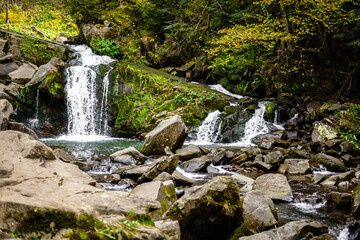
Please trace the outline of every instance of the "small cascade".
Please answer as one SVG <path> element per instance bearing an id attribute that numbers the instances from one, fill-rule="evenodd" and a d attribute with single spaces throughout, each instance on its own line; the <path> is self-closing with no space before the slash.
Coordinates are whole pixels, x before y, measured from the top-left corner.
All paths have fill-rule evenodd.
<path id="1" fill-rule="evenodd" d="M 280 118 L 279 114 L 279 110 L 277 108 L 274 113 L 274 125 L 277 129 L 281 130 L 285 130 L 284 125 L 284 123 L 280 123 L 279 118 Z"/>
<path id="2" fill-rule="evenodd" d="M 67 68 L 66 73 L 66 81 L 67 83 L 65 87 L 68 118 L 68 136 L 75 136 L 104 135 L 108 132 L 106 117 L 106 105 L 108 88 L 109 78 L 108 76 L 111 69 L 106 73 L 103 82 L 103 86 L 98 86 L 99 82 L 98 77 L 99 65 L 103 64 L 105 65 L 110 63 L 114 60 L 107 56 L 100 56 L 93 54 L 89 47 L 83 45 L 72 47 L 76 55 L 76 64 Z M 99 89 L 102 89 L 103 96 L 99 96 Z M 101 103 L 98 99 L 102 99 Z"/>
<path id="3" fill-rule="evenodd" d="M 342 230 L 341 231 L 339 234 L 339 237 L 338 235 L 337 240 L 348 240 L 349 238 L 349 234 L 350 236 L 349 232 L 349 228 L 347 227 Z"/>
<path id="4" fill-rule="evenodd" d="M 218 111 L 211 112 L 202 123 L 199 127 L 196 135 L 196 139 L 194 143 L 194 144 L 198 144 L 201 145 L 214 143 L 217 139 L 221 132 L 221 120 L 220 115 L 221 117 L 221 112 L 217 110 Z"/>
<path id="5" fill-rule="evenodd" d="M 217 85 L 209 85 L 209 88 L 213 90 L 217 91 L 229 96 L 239 99 L 243 98 L 243 96 L 235 94 L 230 92 L 224 88 L 219 84 L 215 84 Z"/>
<path id="6" fill-rule="evenodd" d="M 103 85 L 103 93 L 101 105 L 100 114 L 100 125 L 102 129 L 101 130 L 104 134 L 108 134 L 110 133 L 110 129 L 107 123 L 108 121 L 108 116 L 107 112 L 108 108 L 108 101 L 109 83 L 109 75 L 111 71 L 114 68 L 111 68 L 106 74 L 104 78 Z"/>
<path id="7" fill-rule="evenodd" d="M 28 122 L 31 128 L 36 129 L 39 125 L 39 89 L 37 89 L 36 98 L 36 106 L 35 117 L 31 119 L 28 119 Z"/>

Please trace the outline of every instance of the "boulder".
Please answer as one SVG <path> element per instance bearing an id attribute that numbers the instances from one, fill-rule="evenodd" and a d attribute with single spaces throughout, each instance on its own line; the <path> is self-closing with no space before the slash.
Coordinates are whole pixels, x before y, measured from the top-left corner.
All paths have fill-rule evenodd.
<path id="1" fill-rule="evenodd" d="M 3 52 L 5 48 L 7 41 L 8 40 L 2 39 L 0 37 L 0 52 Z"/>
<path id="2" fill-rule="evenodd" d="M 21 66 L 16 70 L 8 74 L 12 82 L 14 82 L 20 84 L 25 84 L 31 80 L 36 71 L 33 67 L 28 64 L 24 64 Z"/>
<path id="3" fill-rule="evenodd" d="M 14 99 L 19 93 L 19 90 L 22 85 L 15 83 L 11 82 L 10 84 L 6 85 L 0 83 L 0 91 L 2 91 L 5 96 L 6 99 L 8 99 L 10 94 Z"/>
<path id="4" fill-rule="evenodd" d="M 162 220 L 161 221 L 157 221 L 154 223 L 157 228 L 164 234 L 167 240 L 180 240 L 180 234 L 181 236 L 180 227 L 178 221 L 164 220 L 166 221 Z"/>
<path id="5" fill-rule="evenodd" d="M 261 192 L 257 190 L 249 191 L 245 196 L 243 200 L 243 224 L 234 232 L 239 236 L 249 235 L 263 231 L 265 229 L 269 229 L 277 224 L 277 212 L 275 206 L 273 202 L 270 198 L 265 197 Z"/>
<path id="6" fill-rule="evenodd" d="M 176 154 L 172 156 L 164 156 L 158 159 L 149 166 L 149 168 L 138 180 L 139 183 L 150 181 L 151 181 L 163 172 L 168 172 L 166 173 L 172 174 L 176 168 L 179 160 L 179 158 Z"/>
<path id="7" fill-rule="evenodd" d="M 281 239 L 292 240 L 305 239 L 310 232 L 315 236 L 321 235 L 327 231 L 327 226 L 319 222 L 310 220 L 302 220 L 298 221 L 293 221 L 286 224 L 281 227 L 271 230 L 255 234 L 250 236 L 237 238 L 240 240 L 277 240 Z"/>
<path id="8" fill-rule="evenodd" d="M 13 112 L 13 108 L 11 104 L 8 100 L 4 99 L 1 99 L 0 102 L 0 131 L 9 129 L 8 128 L 9 122 L 9 118 L 10 116 Z"/>
<path id="9" fill-rule="evenodd" d="M 166 172 L 162 172 L 162 173 L 157 176 L 157 177 L 152 180 L 155 181 L 160 181 L 162 182 L 171 180 L 172 181 L 175 183 L 175 180 L 173 176 Z"/>
<path id="10" fill-rule="evenodd" d="M 31 86 L 40 84 L 43 80 L 45 80 L 47 76 L 54 75 L 58 74 L 58 70 L 57 67 L 50 63 L 46 63 L 48 64 L 41 65 L 33 76 L 30 81 L 26 83 L 25 87 L 29 87 Z"/>
<path id="11" fill-rule="evenodd" d="M 270 138 L 264 138 L 260 141 L 259 146 L 260 148 L 268 150 L 273 149 L 275 147 L 287 147 L 291 144 L 289 142 L 272 137 L 268 137 Z"/>
<path id="12" fill-rule="evenodd" d="M 184 148 L 176 150 L 176 154 L 179 155 L 179 159 L 182 161 L 185 161 L 193 158 L 197 158 L 201 156 L 202 154 L 202 152 L 200 148 L 192 144 L 190 144 L 190 145 Z"/>
<path id="13" fill-rule="evenodd" d="M 212 164 L 216 166 L 217 165 L 219 165 L 223 163 L 223 161 L 226 157 L 226 150 L 221 150 L 220 152 L 216 153 L 216 154 L 211 160 Z"/>
<path id="14" fill-rule="evenodd" d="M 7 76 L 10 73 L 17 70 L 20 67 L 13 61 L 9 61 L 11 62 L 0 63 L 0 76 L 3 77 Z"/>
<path id="15" fill-rule="evenodd" d="M 165 154 L 164 150 L 167 145 L 173 152 L 181 147 L 187 135 L 186 131 L 186 127 L 182 120 L 180 116 L 177 115 L 162 121 L 149 133 L 145 137 L 144 143 L 141 149 L 141 153 L 148 155 L 156 155 Z"/>
<path id="16" fill-rule="evenodd" d="M 340 159 L 334 157 L 323 153 L 318 153 L 320 154 L 315 155 L 314 160 L 324 165 L 329 171 L 340 172 L 344 171 L 346 168 L 344 162 Z"/>
<path id="17" fill-rule="evenodd" d="M 151 166 L 149 165 L 144 165 L 134 166 L 128 165 L 120 169 L 120 172 L 119 172 L 122 178 L 129 178 L 135 181 L 136 181 L 144 174 L 149 170 Z"/>
<path id="18" fill-rule="evenodd" d="M 275 151 L 271 152 L 264 156 L 264 158 L 263 158 L 265 163 L 277 166 L 280 164 L 281 159 L 283 155 L 284 154 L 279 151 Z"/>
<path id="19" fill-rule="evenodd" d="M 100 219 L 107 219 L 112 216 L 120 216 L 127 215 L 131 212 L 134 215 L 145 215 L 150 211 L 160 209 L 160 204 L 142 199 L 130 193 L 106 191 L 100 188 L 94 187 L 95 183 L 93 179 L 74 165 L 66 163 L 58 159 L 56 159 L 51 149 L 47 147 L 42 143 L 37 141 L 27 134 L 15 131 L 0 131 L 0 172 L 2 176 L 0 179 L 0 190 L 1 194 L 0 203 L 0 229 L 13 232 L 24 232 L 39 227 L 35 221 L 32 225 L 28 222 L 31 217 L 41 217 L 42 220 L 49 216 L 53 222 L 56 229 L 61 228 L 61 224 L 64 224 L 64 216 L 68 216 L 70 222 L 80 214 L 88 214 Z"/>
<path id="20" fill-rule="evenodd" d="M 258 190 L 260 191 L 266 196 L 274 200 L 289 202 L 293 201 L 293 196 L 291 188 L 287 180 L 286 176 L 285 176 L 281 174 L 265 174 L 261 176 L 260 176 L 255 180 L 254 185 L 254 190 Z"/>
<path id="21" fill-rule="evenodd" d="M 194 239 L 198 240 L 207 239 L 227 239 L 234 230 L 238 226 L 242 223 L 242 217 L 241 200 L 238 192 L 239 190 L 235 181 L 232 177 L 226 176 L 221 177 L 216 177 L 203 185 L 189 188 L 185 195 L 175 202 L 163 216 L 164 219 L 170 219 L 179 221 L 181 231 L 182 239 Z"/>
<path id="22" fill-rule="evenodd" d="M 253 190 L 253 188 L 254 180 L 250 178 L 240 174 L 234 174 L 230 176 L 235 180 L 238 185 L 240 193 L 245 193 Z"/>
<path id="23" fill-rule="evenodd" d="M 56 149 L 54 150 L 53 151 L 54 155 L 59 159 L 64 162 L 71 163 L 77 162 L 77 159 L 73 157 L 73 156 L 61 149 Z"/>
<path id="24" fill-rule="evenodd" d="M 172 176 L 175 180 L 176 185 L 179 186 L 190 186 L 194 184 L 194 181 L 191 179 L 185 176 L 176 170 L 175 170 L 172 175 Z"/>
<path id="25" fill-rule="evenodd" d="M 110 159 L 116 162 L 119 162 L 126 165 L 133 165 L 142 164 L 147 160 L 146 156 L 145 156 L 138 151 L 138 150 L 133 147 L 129 147 L 129 148 L 124 149 L 116 152 L 110 155 Z"/>
<path id="26" fill-rule="evenodd" d="M 285 173 L 292 174 L 304 174 L 311 173 L 312 171 L 312 170 L 309 163 L 309 159 L 286 159 L 282 165 L 279 168 L 278 172 L 282 174 L 287 174 Z"/>
<path id="27" fill-rule="evenodd" d="M 261 151 L 259 148 L 253 147 L 247 147 L 249 148 L 245 148 L 241 149 L 241 152 L 236 155 L 231 161 L 232 164 L 237 164 L 239 165 L 244 162 L 248 161 L 252 161 L 255 157 L 257 155 L 261 153 Z"/>
<path id="28" fill-rule="evenodd" d="M 209 166 L 211 162 L 212 161 L 205 157 L 201 157 L 203 158 L 197 158 L 189 160 L 180 164 L 180 166 L 184 171 L 193 173 L 200 172 L 206 170 L 207 166 Z"/>
<path id="29" fill-rule="evenodd" d="M 269 102 L 265 104 L 265 108 L 264 119 L 267 121 L 274 121 L 275 109 L 277 106 L 277 104 L 273 102 Z"/>
<path id="30" fill-rule="evenodd" d="M 36 140 L 40 140 L 39 139 L 36 133 L 31 129 L 27 127 L 22 123 L 13 122 L 9 122 L 9 127 L 8 125 L 9 130 L 13 130 L 22 132 L 27 134 L 31 136 Z"/>
<path id="31" fill-rule="evenodd" d="M 311 136 L 312 141 L 315 142 L 321 142 L 325 143 L 328 140 L 335 139 L 337 136 L 337 130 L 330 126 L 321 122 L 314 122 L 313 125 L 314 127 Z"/>
<path id="32" fill-rule="evenodd" d="M 13 55 L 11 54 L 10 54 L 0 57 L 0 63 L 8 62 L 12 60 L 13 60 Z"/>
<path id="33" fill-rule="evenodd" d="M 336 209 L 347 209 L 351 208 L 352 202 L 353 202 L 352 195 L 353 194 L 347 193 L 335 192 L 331 192 L 327 200 L 327 205 Z"/>
<path id="34" fill-rule="evenodd" d="M 353 197 L 352 212 L 353 216 L 357 219 L 360 219 L 360 184 L 359 182 L 357 186 L 353 191 Z"/>

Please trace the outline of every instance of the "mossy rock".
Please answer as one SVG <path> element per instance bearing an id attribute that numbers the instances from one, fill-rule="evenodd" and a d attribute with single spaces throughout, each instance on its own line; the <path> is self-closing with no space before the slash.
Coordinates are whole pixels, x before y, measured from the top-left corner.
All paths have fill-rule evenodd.
<path id="1" fill-rule="evenodd" d="M 265 104 L 265 110 L 264 119 L 268 121 L 273 121 L 274 119 L 275 108 L 277 107 L 277 104 L 273 102 L 270 102 Z"/>

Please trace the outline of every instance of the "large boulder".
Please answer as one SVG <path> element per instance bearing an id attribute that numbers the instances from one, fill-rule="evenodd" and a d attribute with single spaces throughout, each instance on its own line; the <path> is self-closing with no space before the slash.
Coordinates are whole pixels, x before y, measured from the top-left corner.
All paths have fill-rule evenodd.
<path id="1" fill-rule="evenodd" d="M 39 139 L 36 133 L 31 129 L 27 127 L 22 123 L 14 122 L 9 122 L 9 127 L 8 125 L 9 130 L 13 130 L 22 132 L 28 134 L 34 138 L 35 140 L 39 140 Z"/>
<path id="2" fill-rule="evenodd" d="M 133 147 L 129 147 L 129 148 L 124 149 L 116 152 L 110 155 L 111 160 L 122 163 L 127 165 L 131 165 L 142 164 L 147 160 L 146 156 L 145 156 L 138 151 L 138 150 Z"/>
<path id="3" fill-rule="evenodd" d="M 286 173 L 291 174 L 302 174 L 311 173 L 312 171 L 309 163 L 309 159 L 286 159 L 282 165 L 279 168 L 278 172 L 284 174 Z"/>
<path id="4" fill-rule="evenodd" d="M 313 131 L 311 137 L 313 142 L 324 142 L 324 143 L 328 140 L 335 139 L 337 136 L 337 130 L 332 127 L 328 126 L 328 125 L 321 122 L 314 122 L 314 126 Z"/>
<path id="5" fill-rule="evenodd" d="M 27 64 L 24 64 L 21 66 L 16 70 L 8 74 L 12 82 L 14 82 L 20 84 L 25 84 L 31 80 L 36 71 L 31 65 Z"/>
<path id="6" fill-rule="evenodd" d="M 211 160 L 205 157 L 200 157 L 202 158 L 197 158 L 189 160 L 185 162 L 181 163 L 180 167 L 187 172 L 195 173 L 197 172 L 206 171 L 207 165 L 208 167 L 211 163 Z"/>
<path id="7" fill-rule="evenodd" d="M 162 221 L 157 221 L 154 223 L 157 228 L 161 230 L 161 231 L 165 236 L 167 240 L 180 240 L 180 234 L 181 236 L 180 227 L 178 221 L 174 221 L 168 220 L 165 221 L 161 220 Z"/>
<path id="8" fill-rule="evenodd" d="M 254 185 L 254 190 L 258 190 L 260 191 L 266 196 L 274 200 L 289 202 L 293 201 L 293 196 L 291 188 L 287 180 L 286 176 L 285 176 L 281 174 L 265 174 L 261 176 L 260 176 L 255 180 Z"/>
<path id="9" fill-rule="evenodd" d="M 339 172 L 345 171 L 346 167 L 343 161 L 342 160 L 329 155 L 322 153 L 318 153 L 320 154 L 315 155 L 314 159 L 318 162 L 324 165 L 325 165 L 326 169 L 330 171 Z"/>
<path id="10" fill-rule="evenodd" d="M 4 99 L 1 99 L 0 102 L 0 131 L 2 130 L 6 130 L 8 129 L 9 119 L 10 116 L 13 112 L 13 108 L 11 104 L 8 100 Z"/>
<path id="11" fill-rule="evenodd" d="M 277 240 L 281 239 L 292 240 L 305 239 L 306 236 L 311 233 L 315 236 L 321 235 L 327 231 L 327 226 L 319 222 L 310 220 L 302 220 L 290 222 L 279 228 L 263 232 L 245 237 L 241 237 L 237 240 Z"/>
<path id="12" fill-rule="evenodd" d="M 163 172 L 168 172 L 166 173 L 172 174 L 176 168 L 179 160 L 179 158 L 176 154 L 172 156 L 164 156 L 158 159 L 149 166 L 148 170 L 144 173 L 142 175 L 138 180 L 139 183 L 151 181 Z"/>
<path id="13" fill-rule="evenodd" d="M 0 76 L 3 77 L 4 77 L 10 73 L 18 69 L 20 67 L 13 61 L 9 61 L 11 62 L 0 63 Z"/>
<path id="14" fill-rule="evenodd" d="M 179 155 L 180 160 L 183 161 L 188 160 L 193 158 L 197 158 L 201 156 L 202 154 L 202 152 L 200 148 L 192 144 L 190 144 L 190 145 L 184 148 L 176 150 L 176 154 Z"/>
<path id="15" fill-rule="evenodd" d="M 35 216 L 45 219 L 50 216 L 56 231 L 60 230 L 64 221 L 64 216 L 71 217 L 71 221 L 81 214 L 89 214 L 102 220 L 117 216 L 123 216 L 130 213 L 134 215 L 144 215 L 153 209 L 157 210 L 161 206 L 156 202 L 144 200 L 130 193 L 106 191 L 95 186 L 94 180 L 75 165 L 66 163 L 56 158 L 51 149 L 27 134 L 15 131 L 0 131 L 0 190 L 1 194 L 0 203 L 0 229 L 6 230 L 10 232 L 25 232 L 40 227 L 40 222 L 34 222 Z"/>
<path id="16" fill-rule="evenodd" d="M 64 62 L 60 59 L 55 57 L 53 57 L 49 62 L 45 64 L 40 66 L 29 82 L 24 86 L 27 87 L 34 85 L 37 85 L 41 83 L 47 78 L 52 78 L 58 74 L 58 67 L 60 67 L 64 66 Z"/>
<path id="17" fill-rule="evenodd" d="M 222 177 L 215 177 L 204 185 L 192 187 L 187 191 L 183 197 L 176 201 L 164 215 L 163 218 L 166 219 L 178 220 L 180 225 L 182 239 L 194 239 L 198 240 L 207 239 L 226 239 L 234 231 L 236 227 L 242 223 L 242 215 L 241 200 L 238 191 L 239 191 L 236 182 L 233 178 L 226 176 Z"/>
<path id="18" fill-rule="evenodd" d="M 234 174 L 230 176 L 235 179 L 235 180 L 238 185 L 240 193 L 246 193 L 253 190 L 253 188 L 254 180 L 246 176 L 239 174 Z"/>
<path id="19" fill-rule="evenodd" d="M 145 137 L 144 143 L 141 149 L 141 153 L 148 155 L 158 155 L 165 154 L 164 150 L 167 145 L 172 152 L 182 147 L 184 141 L 187 135 L 186 131 L 186 127 L 182 120 L 180 116 L 177 115 L 162 121 L 149 133 Z"/>

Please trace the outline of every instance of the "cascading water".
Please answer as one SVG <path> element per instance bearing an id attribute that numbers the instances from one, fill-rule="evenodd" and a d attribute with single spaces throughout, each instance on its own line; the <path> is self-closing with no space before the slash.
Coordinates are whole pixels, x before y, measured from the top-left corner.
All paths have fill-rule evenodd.
<path id="1" fill-rule="evenodd" d="M 199 127 L 196 136 L 196 140 L 192 143 L 200 145 L 209 144 L 214 143 L 217 139 L 221 132 L 221 120 L 220 115 L 221 117 L 221 112 L 217 110 L 218 111 L 211 112 L 202 123 Z"/>
<path id="2" fill-rule="evenodd" d="M 239 99 L 243 98 L 243 96 L 232 93 L 227 90 L 226 89 L 221 86 L 223 85 L 217 84 L 215 85 L 209 85 L 209 88 L 213 90 L 215 90 L 229 96 Z"/>
<path id="3" fill-rule="evenodd" d="M 76 137 L 95 135 L 106 135 L 108 130 L 106 118 L 106 105 L 108 89 L 108 75 L 111 69 L 106 73 L 102 82 L 103 96 L 99 96 L 98 89 L 102 88 L 97 84 L 102 81 L 97 81 L 99 68 L 101 64 L 105 65 L 110 63 L 114 60 L 107 56 L 100 56 L 93 54 L 90 48 L 84 45 L 71 47 L 74 52 L 75 50 L 76 60 L 75 59 L 76 64 L 67 68 L 66 73 L 66 81 L 67 83 L 65 87 L 68 118 L 68 136 Z M 100 98 L 102 102 L 99 101 Z"/>

